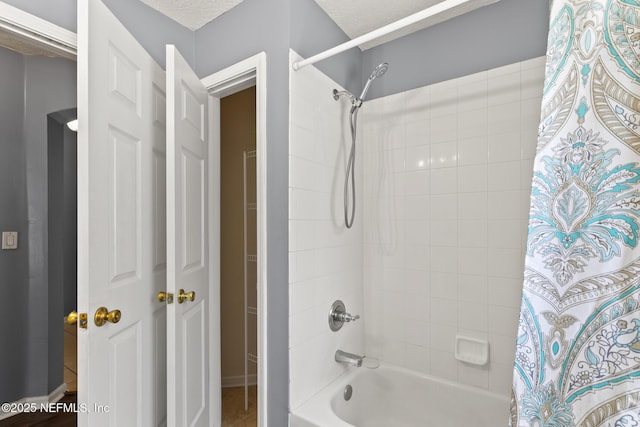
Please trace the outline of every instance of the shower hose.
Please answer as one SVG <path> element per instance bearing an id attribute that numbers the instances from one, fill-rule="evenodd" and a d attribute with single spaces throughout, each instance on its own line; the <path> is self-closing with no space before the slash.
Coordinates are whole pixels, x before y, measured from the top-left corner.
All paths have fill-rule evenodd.
<path id="1" fill-rule="evenodd" d="M 356 206 L 355 168 L 356 145 L 357 125 L 357 117 L 359 106 L 357 105 L 352 105 L 350 112 L 350 126 L 352 141 L 345 177 L 344 192 L 344 208 L 345 224 L 347 228 L 351 228 L 354 221 Z M 351 209 L 349 214 L 349 186 L 351 189 Z"/>

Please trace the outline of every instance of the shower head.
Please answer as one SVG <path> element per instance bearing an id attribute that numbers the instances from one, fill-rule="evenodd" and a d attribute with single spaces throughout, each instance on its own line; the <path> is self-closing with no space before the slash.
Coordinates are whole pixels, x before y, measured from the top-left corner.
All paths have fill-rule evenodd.
<path id="1" fill-rule="evenodd" d="M 358 100 L 363 101 L 370 86 L 373 80 L 377 78 L 381 77 L 385 74 L 388 69 L 389 65 L 385 62 L 380 64 L 373 70 L 368 79 Z"/>

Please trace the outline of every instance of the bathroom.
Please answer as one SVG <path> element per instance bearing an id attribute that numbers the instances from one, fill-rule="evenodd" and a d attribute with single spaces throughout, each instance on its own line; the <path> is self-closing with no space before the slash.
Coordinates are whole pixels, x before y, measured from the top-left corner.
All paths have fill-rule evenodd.
<path id="1" fill-rule="evenodd" d="M 265 316 L 258 338 L 264 357 L 261 372 L 267 381 L 259 392 L 260 425 L 288 426 L 290 416 L 306 418 L 303 408 L 345 372 L 355 371 L 334 360 L 337 349 L 368 357 L 369 361 L 395 365 L 492 398 L 504 406 L 503 418 L 508 417 L 523 276 L 531 182 L 543 93 L 550 6 L 548 1 L 503 0 L 408 35 L 361 50 L 353 49 L 294 72 L 293 63 L 350 40 L 315 0 L 245 0 L 196 31 L 159 18 L 160 14 L 139 2 L 104 1 L 161 66 L 166 42 L 176 44 L 201 79 L 262 52 L 266 53 L 267 77 L 256 79 L 266 90 L 265 146 L 258 145 L 258 156 L 267 168 L 258 177 L 266 195 L 259 227 L 265 234 L 262 266 L 264 275 L 258 286 L 265 294 L 258 312 Z M 351 141 L 348 97 L 333 98 L 333 89 L 359 94 L 376 65 L 388 62 L 388 70 L 372 82 L 359 114 L 352 201 L 356 208 L 353 227 L 346 229 L 343 206 L 345 177 Z M 329 329 L 326 316 L 335 300 L 343 300 L 347 312 L 361 317 L 334 332 Z M 489 354 L 479 363 L 456 359 L 456 343 L 478 343 Z M 22 0 L 7 2 L 56 23 L 63 11 L 42 10 Z M 139 26 L 140 17 L 149 17 L 155 25 Z"/>

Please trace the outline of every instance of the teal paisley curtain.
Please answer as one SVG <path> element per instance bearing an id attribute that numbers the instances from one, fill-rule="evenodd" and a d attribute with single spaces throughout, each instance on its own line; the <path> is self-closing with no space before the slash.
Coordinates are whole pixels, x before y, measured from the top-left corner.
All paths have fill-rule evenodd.
<path id="1" fill-rule="evenodd" d="M 511 417 L 510 426 L 571 427 L 640 427 L 640 159 L 640 0 L 555 0 L 551 7 L 545 83 L 532 189 L 523 292 L 516 347 Z"/>

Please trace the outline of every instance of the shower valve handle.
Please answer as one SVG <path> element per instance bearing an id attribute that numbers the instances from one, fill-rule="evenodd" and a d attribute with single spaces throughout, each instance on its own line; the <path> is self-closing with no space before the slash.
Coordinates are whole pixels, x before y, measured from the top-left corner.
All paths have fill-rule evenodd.
<path id="1" fill-rule="evenodd" d="M 352 315 L 349 313 L 336 313 L 336 317 L 340 320 L 344 322 L 349 322 L 358 320 L 360 317 L 360 315 Z"/>
<path id="2" fill-rule="evenodd" d="M 338 330 L 342 327 L 344 323 L 355 321 L 361 318 L 359 315 L 353 315 L 347 312 L 346 311 L 344 303 L 340 300 L 336 300 L 333 304 L 330 310 L 329 315 L 329 323 L 330 329 L 334 332 Z"/>

